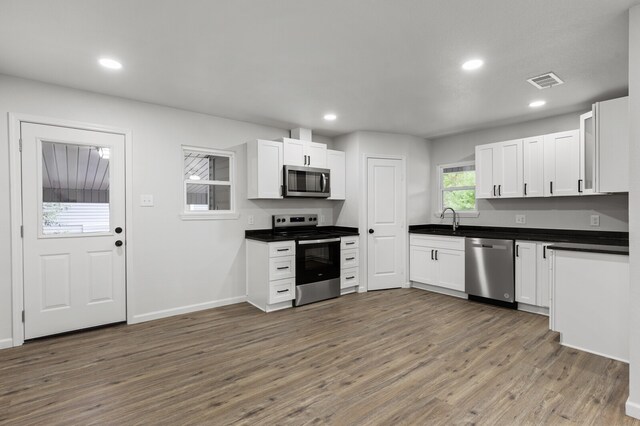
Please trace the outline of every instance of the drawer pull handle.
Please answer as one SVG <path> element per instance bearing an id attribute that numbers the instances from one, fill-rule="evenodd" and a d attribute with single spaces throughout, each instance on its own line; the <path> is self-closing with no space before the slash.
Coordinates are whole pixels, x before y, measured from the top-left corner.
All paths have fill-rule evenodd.
<path id="1" fill-rule="evenodd" d="M 289 292 L 289 289 L 284 289 L 286 290 L 277 290 L 277 293 L 280 294 Z"/>
<path id="2" fill-rule="evenodd" d="M 281 249 L 277 249 L 278 252 L 282 252 L 289 251 L 289 248 L 285 248 Z"/>
<path id="3" fill-rule="evenodd" d="M 355 257 L 348 257 L 350 258 L 346 258 L 345 260 L 350 261 L 351 260 L 355 260 Z"/>
<path id="4" fill-rule="evenodd" d="M 346 280 L 350 280 L 355 278 L 355 276 L 349 276 L 351 277 L 346 277 Z"/>
<path id="5" fill-rule="evenodd" d="M 289 266 L 286 266 L 282 267 L 277 267 L 277 270 L 284 270 L 289 269 Z"/>
<path id="6" fill-rule="evenodd" d="M 346 242 L 345 245 L 353 245 L 356 243 L 352 241 L 353 242 Z"/>

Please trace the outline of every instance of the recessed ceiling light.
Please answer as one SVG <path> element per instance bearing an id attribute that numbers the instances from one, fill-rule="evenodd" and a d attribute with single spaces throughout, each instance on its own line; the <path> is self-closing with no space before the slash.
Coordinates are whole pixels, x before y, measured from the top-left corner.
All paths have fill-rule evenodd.
<path id="1" fill-rule="evenodd" d="M 324 119 L 327 121 L 333 121 L 337 119 L 337 117 L 336 115 L 332 113 L 329 113 L 324 115 Z"/>
<path id="2" fill-rule="evenodd" d="M 474 59 L 466 62 L 462 65 L 463 69 L 468 71 L 475 70 L 483 66 L 484 62 L 483 60 L 479 59 Z"/>
<path id="3" fill-rule="evenodd" d="M 99 64 L 104 67 L 107 68 L 117 70 L 122 68 L 122 64 L 119 62 L 113 59 L 107 58 L 100 58 L 99 60 Z"/>
<path id="4" fill-rule="evenodd" d="M 538 101 L 534 101 L 529 104 L 529 107 L 535 108 L 543 106 L 546 104 L 546 101 L 542 100 L 536 100 Z"/>

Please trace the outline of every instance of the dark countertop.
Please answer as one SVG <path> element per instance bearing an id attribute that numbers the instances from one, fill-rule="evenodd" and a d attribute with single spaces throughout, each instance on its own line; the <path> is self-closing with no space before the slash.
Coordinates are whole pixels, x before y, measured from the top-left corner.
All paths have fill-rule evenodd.
<path id="1" fill-rule="evenodd" d="M 617 246 L 611 245 L 591 244 L 567 243 L 556 243 L 549 246 L 548 245 L 548 249 L 554 250 L 586 252 L 599 253 L 623 255 L 629 255 L 629 246 Z"/>
<path id="2" fill-rule="evenodd" d="M 484 238 L 507 239 L 558 243 L 587 244 L 628 247 L 628 232 L 616 232 L 573 230 L 566 230 L 535 228 L 526 228 L 479 226 L 461 226 L 454 232 L 451 225 L 431 224 L 427 225 L 409 225 L 409 233 L 451 236 Z"/>
<path id="3" fill-rule="evenodd" d="M 295 239 L 293 236 L 286 236 L 274 235 L 271 229 L 262 229 L 258 230 L 245 230 L 245 238 L 264 242 L 268 242 L 291 241 Z M 345 236 L 359 236 L 358 228 L 335 226 L 323 226 L 318 228 L 316 230 L 329 234 L 342 237 Z"/>

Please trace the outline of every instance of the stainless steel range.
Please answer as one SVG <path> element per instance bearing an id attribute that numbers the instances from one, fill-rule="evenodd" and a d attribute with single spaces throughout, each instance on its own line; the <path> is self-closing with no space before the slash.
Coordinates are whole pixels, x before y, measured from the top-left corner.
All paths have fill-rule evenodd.
<path id="1" fill-rule="evenodd" d="M 296 241 L 296 288 L 294 306 L 299 306 L 340 296 L 340 236 L 329 231 L 322 231 L 317 228 L 318 218 L 316 214 L 308 214 L 304 215 L 273 215 L 272 220 L 272 234 L 291 238 Z"/>

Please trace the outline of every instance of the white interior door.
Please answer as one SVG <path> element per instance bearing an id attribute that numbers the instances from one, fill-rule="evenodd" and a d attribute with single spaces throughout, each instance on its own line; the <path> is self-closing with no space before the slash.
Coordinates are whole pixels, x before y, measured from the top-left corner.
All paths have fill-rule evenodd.
<path id="1" fill-rule="evenodd" d="M 38 337 L 126 320 L 125 272 L 125 191 L 124 136 L 115 134 L 28 123 L 21 123 L 22 155 L 23 219 L 25 339 Z"/>
<path id="2" fill-rule="evenodd" d="M 404 179 L 403 161 L 398 159 L 386 159 L 368 158 L 367 203 L 368 242 L 367 246 L 368 290 L 375 290 L 401 287 L 405 280 L 406 231 L 405 227 L 406 203 L 403 187 Z"/>

